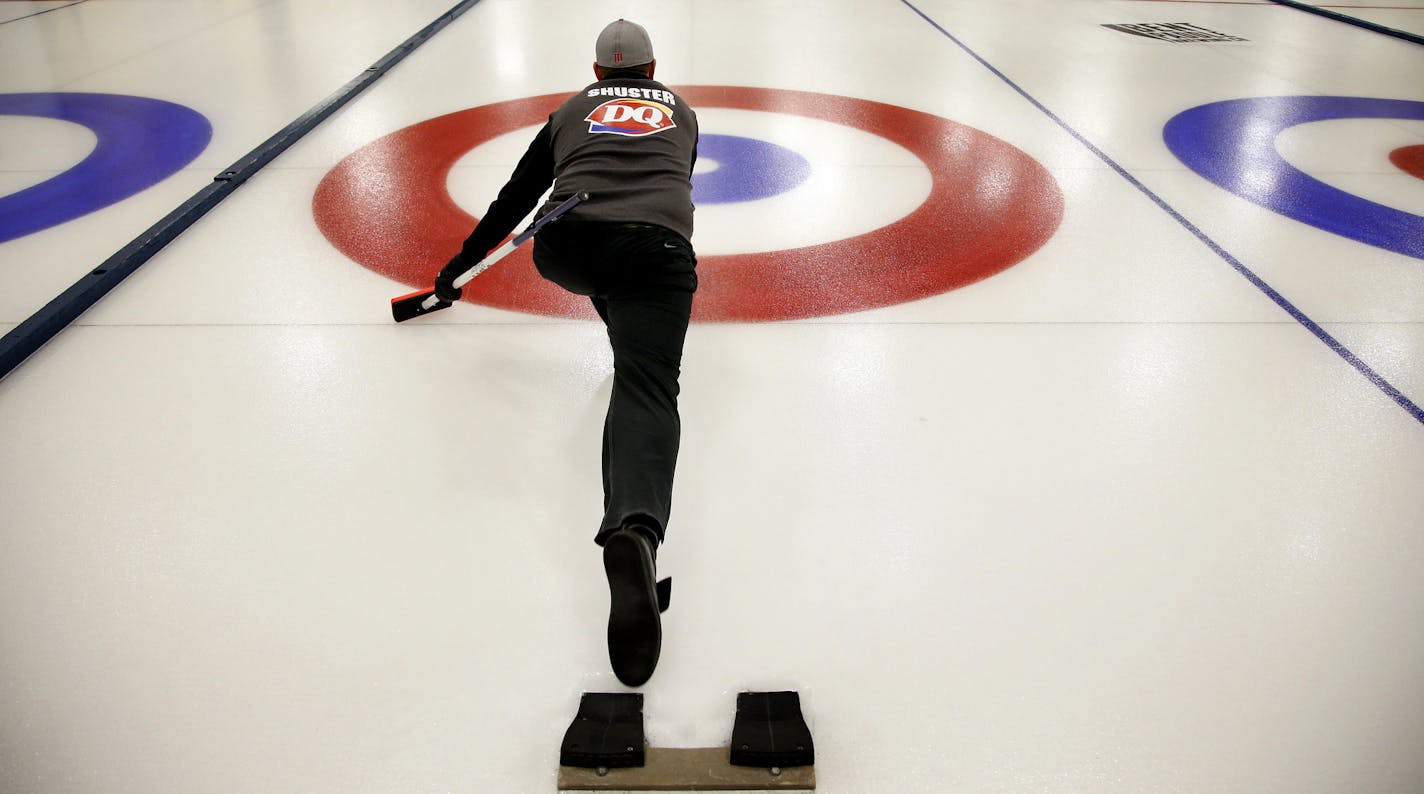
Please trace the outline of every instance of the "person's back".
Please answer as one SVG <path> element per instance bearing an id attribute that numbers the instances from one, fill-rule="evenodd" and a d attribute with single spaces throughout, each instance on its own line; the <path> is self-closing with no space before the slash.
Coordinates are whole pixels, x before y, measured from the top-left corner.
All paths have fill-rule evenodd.
<path id="1" fill-rule="evenodd" d="M 665 226 L 690 239 L 694 228 L 690 178 L 699 134 L 695 112 L 664 85 L 632 70 L 621 70 L 608 78 L 587 86 L 552 114 L 550 123 L 557 193 L 562 196 L 586 191 L 597 198 L 577 214 L 580 220 L 648 223 Z"/>

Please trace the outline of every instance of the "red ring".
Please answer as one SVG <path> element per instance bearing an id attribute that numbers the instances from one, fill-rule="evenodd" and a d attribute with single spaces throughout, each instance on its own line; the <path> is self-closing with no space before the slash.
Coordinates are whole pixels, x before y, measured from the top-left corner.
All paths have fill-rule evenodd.
<path id="1" fill-rule="evenodd" d="M 692 316 L 699 321 L 757 321 L 794 319 L 859 311 L 921 299 L 973 283 L 1007 269 L 1041 247 L 1061 223 L 1064 199 L 1054 179 L 1042 165 L 1010 144 L 969 126 L 897 106 L 840 96 L 774 89 L 699 86 L 674 89 L 693 107 L 732 108 L 793 114 L 848 125 L 897 143 L 927 163 L 933 182 L 929 197 L 909 215 L 880 228 L 852 238 L 787 250 L 697 257 L 700 283 Z M 542 123 L 569 94 L 552 94 L 482 106 L 427 120 L 378 139 L 340 161 L 318 185 L 312 208 L 319 228 L 338 249 L 368 268 L 413 287 L 427 287 L 477 222 L 454 203 L 445 185 L 449 170 L 466 152 L 510 131 Z M 538 276 L 526 245 L 466 286 L 464 299 L 492 307 L 566 317 L 594 318 L 586 299 L 566 292 Z"/>

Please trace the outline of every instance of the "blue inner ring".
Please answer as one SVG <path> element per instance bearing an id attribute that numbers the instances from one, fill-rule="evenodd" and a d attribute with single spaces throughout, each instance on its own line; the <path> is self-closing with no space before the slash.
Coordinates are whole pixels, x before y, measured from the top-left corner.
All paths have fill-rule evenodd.
<path id="1" fill-rule="evenodd" d="M 730 135 L 708 134 L 700 136 L 698 147 L 698 161 L 713 161 L 719 166 L 714 170 L 693 174 L 693 203 L 701 205 L 736 203 L 773 197 L 791 190 L 806 181 L 811 171 L 811 165 L 802 155 L 788 148 L 762 140 Z"/>
<path id="2" fill-rule="evenodd" d="M 72 93 L 36 93 L 32 94 L 0 94 L 0 115 L 34 116 L 78 123 L 93 131 L 98 140 L 95 149 L 76 166 L 41 183 L 9 195 L 0 196 L 0 242 L 14 239 L 73 219 L 118 202 L 156 184 L 187 165 L 206 148 L 213 133 L 207 118 L 186 106 L 151 98 L 110 94 Z"/>

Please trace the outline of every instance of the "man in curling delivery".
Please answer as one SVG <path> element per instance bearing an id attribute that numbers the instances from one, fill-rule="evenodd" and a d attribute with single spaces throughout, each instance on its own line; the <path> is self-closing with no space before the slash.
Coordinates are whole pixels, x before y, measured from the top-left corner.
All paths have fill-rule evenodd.
<path id="1" fill-rule="evenodd" d="M 680 433 L 677 402 L 682 351 L 696 285 L 691 178 L 698 138 L 697 116 L 682 98 L 652 78 L 656 64 L 649 35 L 642 26 L 620 19 L 606 26 L 596 40 L 595 81 L 551 113 L 486 214 L 435 281 L 441 300 L 459 300 L 453 281 L 501 243 L 553 183 L 541 214 L 583 190 L 591 197 L 536 234 L 532 258 L 541 275 L 572 293 L 588 296 L 606 326 L 614 358 L 614 384 L 604 427 L 602 457 L 604 513 L 595 541 L 601 548 L 611 596 L 608 636 L 610 662 L 620 681 L 638 687 L 654 674 L 661 646 L 660 614 L 670 597 L 670 582 L 656 582 L 656 553 L 666 533 Z"/>

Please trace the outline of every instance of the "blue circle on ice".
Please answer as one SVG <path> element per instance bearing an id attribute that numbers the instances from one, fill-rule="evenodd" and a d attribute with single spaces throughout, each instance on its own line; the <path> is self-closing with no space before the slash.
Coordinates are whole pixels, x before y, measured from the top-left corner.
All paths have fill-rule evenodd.
<path id="1" fill-rule="evenodd" d="M 1411 257 L 1424 258 L 1424 217 L 1386 206 L 1328 185 L 1288 163 L 1275 147 L 1275 137 L 1286 128 L 1315 121 L 1360 118 L 1424 120 L 1424 101 L 1328 96 L 1285 96 L 1227 100 L 1191 108 L 1173 117 L 1164 128 L 1163 138 L 1171 151 L 1198 174 L 1241 197 L 1286 216 L 1336 234 Z"/>
<path id="2" fill-rule="evenodd" d="M 97 144 L 85 159 L 68 170 L 41 183 L 9 195 L 0 196 L 0 243 L 51 227 L 123 200 L 165 179 L 195 159 L 209 145 L 213 127 L 203 115 L 183 105 L 145 97 L 89 93 L 30 93 L 26 94 L 0 94 L 0 115 L 34 116 L 77 123 L 90 129 L 97 137 Z"/>
<path id="3" fill-rule="evenodd" d="M 790 149 L 767 141 L 732 135 L 707 134 L 700 136 L 698 144 L 698 163 L 710 161 L 717 166 L 714 170 L 695 173 L 692 178 L 693 189 L 692 197 L 694 204 L 725 204 L 769 198 L 789 191 L 804 182 L 811 172 L 811 166 L 805 157 Z"/>

